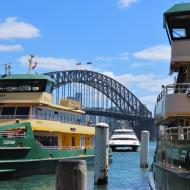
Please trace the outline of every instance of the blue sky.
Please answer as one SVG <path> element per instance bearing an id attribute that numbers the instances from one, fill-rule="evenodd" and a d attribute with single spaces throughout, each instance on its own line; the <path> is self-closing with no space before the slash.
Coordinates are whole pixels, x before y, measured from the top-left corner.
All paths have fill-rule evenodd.
<path id="1" fill-rule="evenodd" d="M 76 69 L 87 69 L 97 71 L 110 76 L 119 81 L 123 84 L 141 100 L 149 109 L 153 110 L 156 98 L 161 89 L 161 85 L 173 82 L 174 76 L 168 76 L 169 71 L 170 49 L 165 30 L 163 28 L 163 13 L 173 5 L 182 1 L 167 0 L 152 1 L 148 0 L 96 0 L 92 1 L 88 0 L 58 0 L 54 1 L 50 0 L 7 0 L 1 2 L 0 11 L 0 56 L 1 64 L 8 63 L 13 63 L 13 73 L 27 73 L 27 54 L 35 54 L 38 65 L 38 72 L 41 73 L 49 71 Z M 75 65 L 79 62 L 83 63 L 80 67 Z M 85 64 L 89 61 L 93 63 L 90 66 Z M 3 73 L 3 67 L 0 72 Z"/>

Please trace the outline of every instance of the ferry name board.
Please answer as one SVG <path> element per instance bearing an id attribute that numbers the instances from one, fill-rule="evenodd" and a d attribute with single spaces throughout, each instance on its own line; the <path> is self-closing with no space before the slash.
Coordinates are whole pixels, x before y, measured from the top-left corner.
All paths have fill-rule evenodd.
<path id="1" fill-rule="evenodd" d="M 5 145 L 10 144 L 15 144 L 15 140 L 5 140 L 4 139 L 3 144 L 7 144 Z"/>

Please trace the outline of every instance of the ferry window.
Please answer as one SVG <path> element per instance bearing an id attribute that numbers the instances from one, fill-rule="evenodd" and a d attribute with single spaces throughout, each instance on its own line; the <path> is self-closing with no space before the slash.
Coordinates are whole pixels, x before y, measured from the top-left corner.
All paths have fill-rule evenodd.
<path id="1" fill-rule="evenodd" d="M 12 81 L 6 81 L 5 87 L 6 85 L 6 91 L 8 92 L 17 91 L 18 90 L 17 87 L 16 82 Z"/>
<path id="2" fill-rule="evenodd" d="M 48 119 L 50 119 L 50 114 L 51 114 L 50 110 L 47 109 L 46 112 L 46 116 L 44 116 Z"/>
<path id="3" fill-rule="evenodd" d="M 15 107 L 2 107 L 2 110 L 1 115 L 14 115 L 15 113 Z"/>
<path id="4" fill-rule="evenodd" d="M 25 85 L 27 86 L 20 86 L 18 87 L 18 91 L 22 92 L 26 92 L 31 91 L 31 86 L 29 86 Z"/>
<path id="5" fill-rule="evenodd" d="M 3 81 L 1 81 L 0 84 L 0 92 L 5 92 L 5 86 Z"/>
<path id="6" fill-rule="evenodd" d="M 50 115 L 50 119 L 54 119 L 54 111 L 50 110 L 49 111 Z"/>
<path id="7" fill-rule="evenodd" d="M 58 137 L 56 136 L 43 136 L 35 135 L 35 137 L 34 135 L 35 139 L 43 145 L 46 146 L 58 146 Z"/>
<path id="8" fill-rule="evenodd" d="M 62 119 L 62 113 L 60 111 L 58 114 L 58 120 L 61 121 Z"/>
<path id="9" fill-rule="evenodd" d="M 39 91 L 39 87 L 32 87 L 32 91 Z"/>
<path id="10" fill-rule="evenodd" d="M 47 110 L 46 109 L 42 109 L 42 117 L 45 118 L 46 118 L 47 112 Z"/>
<path id="11" fill-rule="evenodd" d="M 48 82 L 46 86 L 46 92 L 51 93 L 53 85 L 52 83 Z"/>
<path id="12" fill-rule="evenodd" d="M 40 116 L 41 118 L 42 114 L 42 110 L 43 109 L 39 108 L 37 110 L 37 116 Z"/>
<path id="13" fill-rule="evenodd" d="M 172 32 L 173 38 L 185 38 L 186 36 L 186 30 L 184 29 L 175 28 L 171 30 L 173 31 Z"/>
<path id="14" fill-rule="evenodd" d="M 17 115 L 29 115 L 29 109 L 31 108 L 27 107 L 17 107 L 16 114 Z"/>
<path id="15" fill-rule="evenodd" d="M 56 111 L 54 111 L 54 119 L 57 120 L 58 120 L 58 112 Z"/>
<path id="16" fill-rule="evenodd" d="M 46 80 L 36 80 L 32 81 L 32 82 L 31 86 L 32 84 L 32 88 L 34 91 L 43 92 L 44 92 L 46 87 Z"/>
<path id="17" fill-rule="evenodd" d="M 18 91 L 18 88 L 16 87 L 7 87 L 6 90 L 8 92 L 14 92 Z"/>

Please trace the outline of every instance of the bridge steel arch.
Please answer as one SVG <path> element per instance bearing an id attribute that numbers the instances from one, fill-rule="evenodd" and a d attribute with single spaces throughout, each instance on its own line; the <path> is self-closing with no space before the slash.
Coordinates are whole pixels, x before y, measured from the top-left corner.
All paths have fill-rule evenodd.
<path id="1" fill-rule="evenodd" d="M 58 71 L 46 73 L 44 74 L 49 76 L 57 82 L 57 86 L 54 88 L 59 88 L 60 86 L 75 82 L 80 83 L 91 86 L 99 91 L 109 98 L 115 105 L 119 110 L 121 113 L 132 117 L 141 118 L 150 118 L 151 120 L 152 116 L 151 111 L 149 111 L 133 93 L 124 86 L 115 80 L 103 74 L 96 72 L 88 70 L 69 70 L 67 71 Z"/>

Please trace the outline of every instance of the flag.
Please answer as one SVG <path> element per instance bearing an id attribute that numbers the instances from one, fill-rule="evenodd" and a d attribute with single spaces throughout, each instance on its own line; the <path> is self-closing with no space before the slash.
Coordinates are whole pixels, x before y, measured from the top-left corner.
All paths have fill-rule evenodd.
<path id="1" fill-rule="evenodd" d="M 37 65 L 37 62 L 35 62 L 35 63 L 32 67 L 32 69 L 36 69 Z"/>
<path id="2" fill-rule="evenodd" d="M 91 62 L 87 62 L 88 65 L 93 63 L 91 63 Z"/>
<path id="3" fill-rule="evenodd" d="M 75 64 L 78 66 L 82 64 L 80 63 Z"/>

